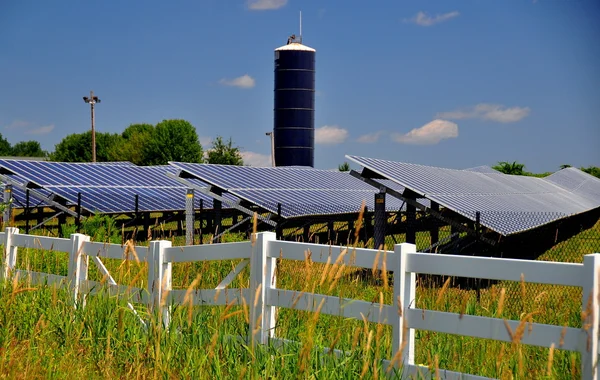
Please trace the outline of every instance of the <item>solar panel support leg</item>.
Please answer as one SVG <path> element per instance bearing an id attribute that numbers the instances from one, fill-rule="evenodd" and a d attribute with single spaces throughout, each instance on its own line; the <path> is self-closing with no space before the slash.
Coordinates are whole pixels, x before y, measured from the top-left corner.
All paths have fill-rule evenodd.
<path id="1" fill-rule="evenodd" d="M 206 225 L 207 232 L 210 236 L 211 232 L 212 234 L 213 228 L 214 210 L 212 210 L 207 216 L 206 221 L 207 227 Z"/>
<path id="2" fill-rule="evenodd" d="M 283 220 L 281 215 L 282 213 L 281 207 L 281 203 L 278 203 L 277 208 L 277 218 L 276 235 L 276 239 L 278 240 L 282 240 L 283 236 L 283 230 L 282 226 Z"/>
<path id="3" fill-rule="evenodd" d="M 195 217 L 194 212 L 194 189 L 188 189 L 186 196 L 186 204 L 185 215 L 186 221 L 185 225 L 186 231 L 186 245 L 193 245 L 194 241 L 194 221 Z"/>
<path id="4" fill-rule="evenodd" d="M 305 242 L 309 242 L 310 236 L 310 224 L 308 224 L 304 226 L 303 235 L 303 241 Z"/>
<path id="5" fill-rule="evenodd" d="M 150 230 L 150 212 L 145 212 L 143 215 L 143 222 L 144 230 L 146 234 L 150 235 L 149 228 Z"/>
<path id="6" fill-rule="evenodd" d="M 374 201 L 375 205 L 374 210 L 374 249 L 385 249 L 386 221 L 386 216 L 385 193 L 381 192 L 374 195 Z"/>
<path id="7" fill-rule="evenodd" d="M 211 232 L 215 234 L 215 235 L 220 234 L 220 233 L 222 229 L 222 204 L 221 200 L 213 199 L 214 219 L 214 226 Z M 214 189 L 215 194 L 219 195 L 220 196 L 222 195 L 221 191 L 216 189 L 215 191 Z M 222 242 L 220 237 L 215 241 L 214 242 L 218 243 Z"/>
<path id="8" fill-rule="evenodd" d="M 406 209 L 407 214 L 406 223 L 406 243 L 416 244 L 416 208 L 412 203 L 407 203 Z"/>
<path id="9" fill-rule="evenodd" d="M 327 225 L 328 231 L 328 244 L 333 244 L 333 243 L 335 239 L 335 235 L 334 222 L 332 221 L 328 221 L 328 227 Z"/>
<path id="10" fill-rule="evenodd" d="M 452 236 L 451 240 L 452 244 L 456 244 L 456 243 L 459 239 L 459 235 L 461 231 L 456 226 L 452 225 L 451 225 L 451 236 Z"/>
<path id="11" fill-rule="evenodd" d="M 80 192 L 78 193 L 77 202 L 77 214 L 76 221 L 77 233 L 81 232 L 80 231 L 81 223 L 81 200 L 82 196 Z"/>
<path id="12" fill-rule="evenodd" d="M 137 223 L 139 216 L 139 195 L 137 194 L 135 194 L 134 198 L 135 216 L 134 216 Z"/>
<path id="13" fill-rule="evenodd" d="M 26 222 L 25 233 L 29 234 L 30 227 L 30 223 L 29 219 L 30 215 L 30 194 L 29 190 L 26 190 L 25 209 L 24 211 L 25 215 L 25 224 Z"/>
<path id="14" fill-rule="evenodd" d="M 36 221 L 38 225 L 39 225 L 43 224 L 44 220 L 44 207 L 37 207 L 37 221 Z"/>
<path id="15" fill-rule="evenodd" d="M 438 243 L 439 239 L 439 227 L 436 225 L 430 229 L 430 245 L 432 246 L 437 243 Z M 439 204 L 434 202 L 431 202 L 431 209 L 436 212 L 439 212 Z"/>
<path id="16" fill-rule="evenodd" d="M 66 224 L 66 222 L 67 214 L 63 212 L 58 217 L 58 235 L 60 235 L 62 226 Z"/>
<path id="17" fill-rule="evenodd" d="M 4 194 L 4 199 L 3 199 L 5 206 L 3 218 L 4 224 L 4 228 L 10 226 L 10 221 L 12 209 L 12 203 L 11 205 L 12 195 L 12 186 L 11 184 L 7 184 L 5 185 Z"/>

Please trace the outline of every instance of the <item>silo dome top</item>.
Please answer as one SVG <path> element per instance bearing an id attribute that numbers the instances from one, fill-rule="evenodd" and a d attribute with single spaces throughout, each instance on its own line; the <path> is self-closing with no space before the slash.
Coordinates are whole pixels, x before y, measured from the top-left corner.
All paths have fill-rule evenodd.
<path id="1" fill-rule="evenodd" d="M 316 50 L 300 43 L 294 42 L 290 42 L 292 43 L 287 44 L 276 49 L 274 50 L 277 51 L 285 51 L 289 50 L 302 51 L 316 52 Z"/>

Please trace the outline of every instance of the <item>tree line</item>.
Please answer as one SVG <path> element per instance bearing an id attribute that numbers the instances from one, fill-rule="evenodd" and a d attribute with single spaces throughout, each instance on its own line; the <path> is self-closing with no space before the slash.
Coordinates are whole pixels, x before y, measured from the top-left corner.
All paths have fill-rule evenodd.
<path id="1" fill-rule="evenodd" d="M 244 165 L 239 146 L 235 146 L 232 139 L 224 140 L 221 136 L 217 136 L 207 151 L 203 149 L 196 131 L 192 124 L 185 120 L 179 119 L 168 119 L 155 125 L 143 123 L 130 125 L 121 133 L 108 133 L 96 132 L 96 162 L 129 161 L 137 165 L 165 165 L 169 161 L 237 165 Z M 35 141 L 20 142 L 12 146 L 0 134 L 0 156 L 30 157 L 46 157 L 50 160 L 62 162 L 92 162 L 92 135 L 90 130 L 85 132 L 67 135 L 55 146 L 55 150 L 49 153 L 42 150 L 39 142 Z"/>
<path id="2" fill-rule="evenodd" d="M 492 168 L 505 174 L 518 175 L 532 176 L 537 177 L 545 177 L 553 173 L 552 172 L 538 173 L 533 173 L 525 170 L 525 164 L 520 163 L 516 161 L 510 162 L 506 161 L 502 161 L 491 167 Z M 600 178 L 600 168 L 595 166 L 591 166 L 587 167 L 580 167 L 579 169 L 583 171 L 596 177 Z M 560 165 L 559 169 L 563 169 L 572 166 L 568 164 L 564 164 Z"/>

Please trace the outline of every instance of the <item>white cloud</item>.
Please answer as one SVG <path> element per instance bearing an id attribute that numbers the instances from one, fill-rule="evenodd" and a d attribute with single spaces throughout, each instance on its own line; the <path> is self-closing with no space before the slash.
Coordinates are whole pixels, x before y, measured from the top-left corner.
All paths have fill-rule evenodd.
<path id="1" fill-rule="evenodd" d="M 270 155 L 266 155 L 254 152 L 246 151 L 240 153 L 243 159 L 244 165 L 254 166 L 259 167 L 268 167 L 272 166 L 271 157 Z"/>
<path id="2" fill-rule="evenodd" d="M 49 125 L 43 126 L 25 131 L 25 134 L 32 135 L 42 135 L 50 133 L 55 127 L 53 123 Z"/>
<path id="3" fill-rule="evenodd" d="M 5 126 L 4 129 L 15 129 L 27 127 L 31 125 L 32 123 L 22 120 L 15 120 L 10 124 Z"/>
<path id="4" fill-rule="evenodd" d="M 444 112 L 438 113 L 437 117 L 441 118 L 458 120 L 463 119 L 478 119 L 494 121 L 504 123 L 509 123 L 518 121 L 528 116 L 530 112 L 530 107 L 519 107 L 517 106 L 508 108 L 502 105 L 481 103 L 471 107 L 448 112 Z"/>
<path id="5" fill-rule="evenodd" d="M 459 16 L 461 14 L 457 11 L 454 11 L 443 14 L 438 14 L 434 16 L 428 16 L 424 11 L 419 11 L 414 17 L 404 21 L 407 22 L 411 22 L 421 26 L 425 26 L 425 27 L 434 25 L 448 20 Z"/>
<path id="6" fill-rule="evenodd" d="M 357 142 L 364 143 L 373 143 L 377 142 L 383 133 L 382 131 L 371 133 L 360 136 L 357 140 Z"/>
<path id="7" fill-rule="evenodd" d="M 250 76 L 251 75 L 246 74 L 245 75 L 232 79 L 226 79 L 224 78 L 219 81 L 222 85 L 235 87 L 247 89 L 255 86 L 255 79 Z"/>
<path id="8" fill-rule="evenodd" d="M 315 129 L 315 143 L 319 144 L 328 145 L 333 145 L 343 143 L 348 137 L 348 132 L 347 130 L 336 125 L 328 126 L 330 125 L 326 125 Z"/>
<path id="9" fill-rule="evenodd" d="M 287 0 L 248 0 L 248 8 L 252 10 L 273 10 L 281 8 L 287 4 Z"/>
<path id="10" fill-rule="evenodd" d="M 446 120 L 436 119 L 418 128 L 416 128 L 405 134 L 394 133 L 392 136 L 393 140 L 399 143 L 421 145 L 431 145 L 439 143 L 442 139 L 456 138 L 458 135 L 458 124 Z"/>

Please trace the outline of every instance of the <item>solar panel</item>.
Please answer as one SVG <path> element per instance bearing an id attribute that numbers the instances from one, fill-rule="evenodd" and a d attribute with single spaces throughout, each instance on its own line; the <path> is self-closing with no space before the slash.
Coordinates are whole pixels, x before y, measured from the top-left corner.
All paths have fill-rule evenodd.
<path id="1" fill-rule="evenodd" d="M 158 167 L 142 167 L 120 164 L 112 165 L 105 163 L 100 165 L 92 163 L 68 163 L 40 161 L 0 160 L 0 166 L 29 180 L 42 187 L 55 186 L 142 186 L 150 182 L 152 186 L 173 186 L 180 187 L 180 184 L 164 175 L 164 168 Z"/>
<path id="2" fill-rule="evenodd" d="M 28 181 L 24 178 L 20 176 L 16 175 L 5 175 L 14 185 L 12 188 L 12 195 L 13 201 L 12 208 L 23 208 L 27 206 L 26 193 L 22 188 L 16 185 L 26 186 Z M 33 207 L 44 206 L 48 204 L 42 200 L 36 198 L 34 194 L 30 193 L 29 202 L 29 207 Z M 47 196 L 52 194 L 42 189 L 35 189 Z"/>
<path id="3" fill-rule="evenodd" d="M 318 190 L 335 189 L 374 190 L 371 186 L 355 178 L 344 172 L 307 168 L 285 167 L 257 167 L 226 165 L 218 165 L 169 162 L 174 166 L 191 174 L 208 183 L 217 184 L 221 188 L 227 191 L 237 189 L 307 189 Z"/>
<path id="4" fill-rule="evenodd" d="M 165 174 L 171 168 L 167 165 L 155 166 L 136 166 L 128 162 L 108 163 L 66 163 L 42 161 L 0 160 L 0 166 L 4 172 L 16 173 L 24 183 L 32 183 L 43 188 L 38 191 L 44 191 L 48 194 L 55 194 L 66 200 L 69 205 L 75 205 L 78 201 L 78 193 L 82 193 L 82 206 L 90 212 L 113 213 L 131 212 L 135 211 L 135 195 L 138 195 L 138 211 L 161 211 L 184 210 L 187 187 Z M 212 198 L 201 194 L 196 194 L 197 202 L 202 199 L 204 208 L 213 208 Z M 207 185 L 197 181 L 196 185 Z"/>
<path id="5" fill-rule="evenodd" d="M 560 187 L 572 193 L 594 200 L 600 204 L 600 179 L 576 168 L 572 167 L 569 167 L 558 171 L 543 179 Z"/>
<path id="6" fill-rule="evenodd" d="M 568 191 L 541 178 L 477 172 L 434 167 L 369 158 L 354 156 L 345 156 L 350 160 L 452 210 L 474 221 L 477 210 L 481 213 L 481 224 L 504 235 L 513 234 L 546 224 L 554 220 L 591 210 L 600 207 L 600 202 Z"/>
<path id="7" fill-rule="evenodd" d="M 378 190 L 344 172 L 308 168 L 280 167 L 256 167 L 198 164 L 171 162 L 170 164 L 188 174 L 274 213 L 278 213 L 278 204 L 281 204 L 281 215 L 286 218 L 306 216 L 352 213 L 358 212 L 364 199 L 367 209 L 374 210 L 374 195 Z M 386 208 L 390 211 L 398 211 L 404 205 L 402 201 L 390 196 L 386 196 Z"/>
<path id="8" fill-rule="evenodd" d="M 82 207 L 94 213 L 123 213 L 135 211 L 135 197 L 138 196 L 138 212 L 155 211 L 185 210 L 185 204 L 186 188 L 182 187 L 164 187 L 160 188 L 144 187 L 89 187 L 64 187 L 56 188 L 56 193 L 66 200 L 71 204 L 77 204 L 78 193 L 82 194 L 81 201 Z M 204 204 L 207 209 L 212 207 L 211 199 L 205 199 Z"/>

